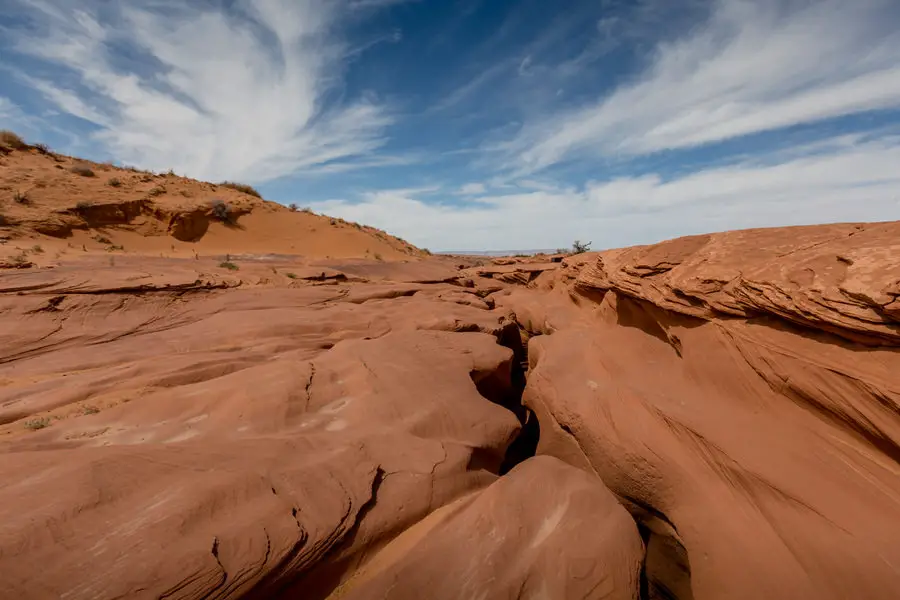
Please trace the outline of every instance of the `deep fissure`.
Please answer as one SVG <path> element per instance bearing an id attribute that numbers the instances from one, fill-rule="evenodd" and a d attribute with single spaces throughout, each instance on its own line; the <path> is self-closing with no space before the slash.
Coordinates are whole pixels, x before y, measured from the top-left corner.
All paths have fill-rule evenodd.
<path id="1" fill-rule="evenodd" d="M 687 550 L 677 538 L 677 534 L 671 535 L 657 531 L 653 521 L 661 521 L 675 531 L 675 526 L 666 516 L 652 507 L 633 498 L 619 499 L 634 520 L 645 548 L 639 576 L 639 600 L 692 600 L 691 570 Z M 498 395 L 483 384 L 478 389 L 487 398 L 510 409 L 520 421 L 521 429 L 507 450 L 498 473 L 503 476 L 519 464 L 536 455 L 542 429 L 536 414 L 522 402 L 527 383 L 529 367 L 528 352 L 528 340 L 535 335 L 517 321 L 514 327 L 505 328 L 498 337 L 498 342 L 513 351 L 510 378 L 510 385 L 506 393 Z M 565 425 L 560 425 L 570 436 L 575 434 Z"/>

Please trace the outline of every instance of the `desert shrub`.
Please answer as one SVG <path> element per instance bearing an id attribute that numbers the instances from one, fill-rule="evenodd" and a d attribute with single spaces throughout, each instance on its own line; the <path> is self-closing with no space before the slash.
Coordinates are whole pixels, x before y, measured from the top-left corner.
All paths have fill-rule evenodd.
<path id="1" fill-rule="evenodd" d="M 94 240 L 98 242 L 98 243 L 110 245 L 112 242 L 109 238 L 101 235 L 97 235 L 99 236 L 94 237 Z"/>
<path id="2" fill-rule="evenodd" d="M 88 210 L 92 207 L 91 203 L 87 201 L 79 201 L 76 205 L 76 210 L 81 213 L 82 213 Z"/>
<path id="3" fill-rule="evenodd" d="M 31 249 L 33 253 L 38 254 L 45 252 L 41 245 L 34 245 Z"/>
<path id="4" fill-rule="evenodd" d="M 152 197 L 156 197 L 165 194 L 167 190 L 166 190 L 165 186 L 156 186 L 151 189 L 147 194 Z"/>
<path id="5" fill-rule="evenodd" d="M 572 254 L 578 254 L 588 252 L 592 243 L 592 242 L 583 243 L 579 240 L 575 240 L 572 245 Z"/>
<path id="6" fill-rule="evenodd" d="M 226 181 L 219 184 L 219 185 L 247 194 L 260 198 L 262 198 L 261 194 L 254 188 L 249 185 L 236 182 Z"/>
<path id="7" fill-rule="evenodd" d="M 22 149 L 27 148 L 27 145 L 22 138 L 12 131 L 6 130 L 0 130 L 0 146 L 4 146 L 11 149 Z"/>
<path id="8" fill-rule="evenodd" d="M 86 164 L 74 164 L 70 169 L 71 172 L 78 175 L 86 177 L 94 177 L 95 175 L 94 171 Z"/>
<path id="9" fill-rule="evenodd" d="M 231 221 L 231 211 L 229 205 L 222 200 L 218 199 L 212 202 L 211 209 L 211 213 L 214 218 L 223 222 L 227 223 Z"/>
<path id="10" fill-rule="evenodd" d="M 28 259 L 26 253 L 23 251 L 11 257 L 12 263 L 17 266 L 23 266 L 28 265 L 30 261 Z"/>
<path id="11" fill-rule="evenodd" d="M 97 407 L 89 405 L 83 407 L 83 412 L 85 415 L 89 415 L 98 414 L 100 411 Z"/>
<path id="12" fill-rule="evenodd" d="M 25 427 L 33 431 L 42 429 L 50 426 L 50 420 L 47 418 L 36 418 L 25 422 Z"/>
<path id="13" fill-rule="evenodd" d="M 218 265 L 221 268 L 223 268 L 234 271 L 239 270 L 239 266 L 229 260 L 227 260 L 222 262 Z"/>
<path id="14" fill-rule="evenodd" d="M 374 255 L 375 260 L 380 261 L 384 260 L 381 254 L 376 252 Z"/>
<path id="15" fill-rule="evenodd" d="M 26 205 L 30 204 L 30 200 L 26 192 L 15 191 L 13 197 L 14 201 L 19 204 Z"/>
<path id="16" fill-rule="evenodd" d="M 41 154 L 46 155 L 51 155 L 52 152 L 48 145 L 42 143 L 39 143 L 32 145 L 32 148 L 36 150 Z"/>
<path id="17" fill-rule="evenodd" d="M 294 273 L 290 272 L 285 274 L 288 278 L 292 279 L 296 279 L 299 277 Z"/>
<path id="18" fill-rule="evenodd" d="M 107 182 L 107 186 L 108 185 L 112 187 L 120 187 L 122 184 L 121 180 L 116 177 L 112 177 L 114 178 L 110 178 Z"/>
<path id="19" fill-rule="evenodd" d="M 337 225 L 337 220 L 333 218 L 331 219 L 330 220 L 330 225 L 334 226 Z"/>
<path id="20" fill-rule="evenodd" d="M 297 204 L 295 203 L 291 203 L 288 207 L 292 212 L 296 212 L 299 208 Z"/>

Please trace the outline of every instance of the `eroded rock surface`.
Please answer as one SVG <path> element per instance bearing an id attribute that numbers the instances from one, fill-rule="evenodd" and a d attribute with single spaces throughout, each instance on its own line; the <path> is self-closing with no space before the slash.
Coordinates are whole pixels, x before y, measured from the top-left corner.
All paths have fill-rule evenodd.
<path id="1" fill-rule="evenodd" d="M 677 240 L 654 246 L 601 253 L 579 271 L 574 285 L 569 272 L 541 282 L 542 290 L 518 290 L 497 298 L 497 305 L 512 309 L 535 330 L 528 349 L 531 365 L 525 399 L 542 424 L 539 452 L 554 455 L 595 474 L 630 508 L 648 542 L 646 571 L 649 598 L 892 598 L 900 585 L 900 409 L 900 359 L 891 304 L 898 278 L 900 226 L 896 223 L 737 232 Z"/>
<path id="2" fill-rule="evenodd" d="M 303 259 L 286 255 L 233 255 L 239 269 L 227 269 L 211 258 L 92 257 L 63 262 L 55 268 L 19 268 L 0 274 L 0 561 L 2 588 L 15 598 L 469 598 L 892 599 L 900 587 L 900 346 L 897 333 L 899 223 L 735 232 L 676 240 L 659 245 L 558 258 L 481 262 Z"/>

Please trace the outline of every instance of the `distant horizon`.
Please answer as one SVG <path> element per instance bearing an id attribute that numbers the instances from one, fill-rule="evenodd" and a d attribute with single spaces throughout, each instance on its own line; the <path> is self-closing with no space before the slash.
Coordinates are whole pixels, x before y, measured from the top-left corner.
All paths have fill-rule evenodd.
<path id="1" fill-rule="evenodd" d="M 7 76 L 0 80 L 0 126 L 66 154 L 212 181 L 236 181 L 256 186 L 265 198 L 372 225 L 424 248 L 567 248 L 573 239 L 602 240 L 605 247 L 624 247 L 710 231 L 837 222 L 879 221 L 900 218 L 900 5 L 891 0 L 478 0 L 253 0 L 173 2 L 169 0 L 50 2 L 42 0 L 5 0 L 0 20 L 0 54 Z"/>

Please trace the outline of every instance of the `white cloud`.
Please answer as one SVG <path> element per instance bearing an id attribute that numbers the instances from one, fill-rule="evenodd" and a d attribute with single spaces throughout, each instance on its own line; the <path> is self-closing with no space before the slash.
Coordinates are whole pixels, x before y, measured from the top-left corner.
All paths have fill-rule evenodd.
<path id="1" fill-rule="evenodd" d="M 242 0 L 228 13 L 211 6 L 164 1 L 122 7 L 117 11 L 88 1 L 87 8 L 63 8 L 44 0 L 19 0 L 30 9 L 38 29 L 18 39 L 18 49 L 74 74 L 74 86 L 25 75 L 24 79 L 60 109 L 98 125 L 96 136 L 118 160 L 155 169 L 172 169 L 198 178 L 264 181 L 322 164 L 331 167 L 374 150 L 384 143 L 383 131 L 391 121 L 384 108 L 365 98 L 334 104 L 327 102 L 339 86 L 344 48 L 334 33 L 341 4 L 322 0 Z"/>
<path id="2" fill-rule="evenodd" d="M 366 194 L 360 203 L 333 200 L 315 205 L 316 210 L 384 228 L 416 244 L 434 249 L 473 250 L 545 249 L 566 246 L 574 239 L 592 240 L 596 249 L 652 242 L 681 235 L 738 228 L 849 221 L 881 220 L 900 217 L 900 138 L 888 137 L 851 146 L 844 137 L 816 146 L 814 154 L 800 157 L 790 154 L 772 164 L 749 162 L 711 169 L 666 181 L 655 175 L 590 183 L 582 189 L 545 188 L 511 194 L 479 197 L 477 202 L 463 206 L 427 204 L 407 190 L 391 190 Z"/>
<path id="3" fill-rule="evenodd" d="M 469 183 L 460 187 L 458 194 L 462 195 L 472 195 L 483 194 L 486 190 L 486 186 L 482 183 Z"/>
<path id="4" fill-rule="evenodd" d="M 0 118 L 7 118 L 13 114 L 14 108 L 14 104 L 7 98 L 0 96 Z"/>
<path id="5" fill-rule="evenodd" d="M 686 148 L 754 133 L 876 109 L 900 107 L 900 17 L 895 0 L 715 0 L 709 21 L 676 41 L 659 45 L 650 66 L 636 81 L 622 86 L 593 105 L 527 122 L 518 136 L 506 147 L 514 156 L 513 167 L 522 172 L 534 171 L 576 155 L 638 155 L 669 149 Z"/>

